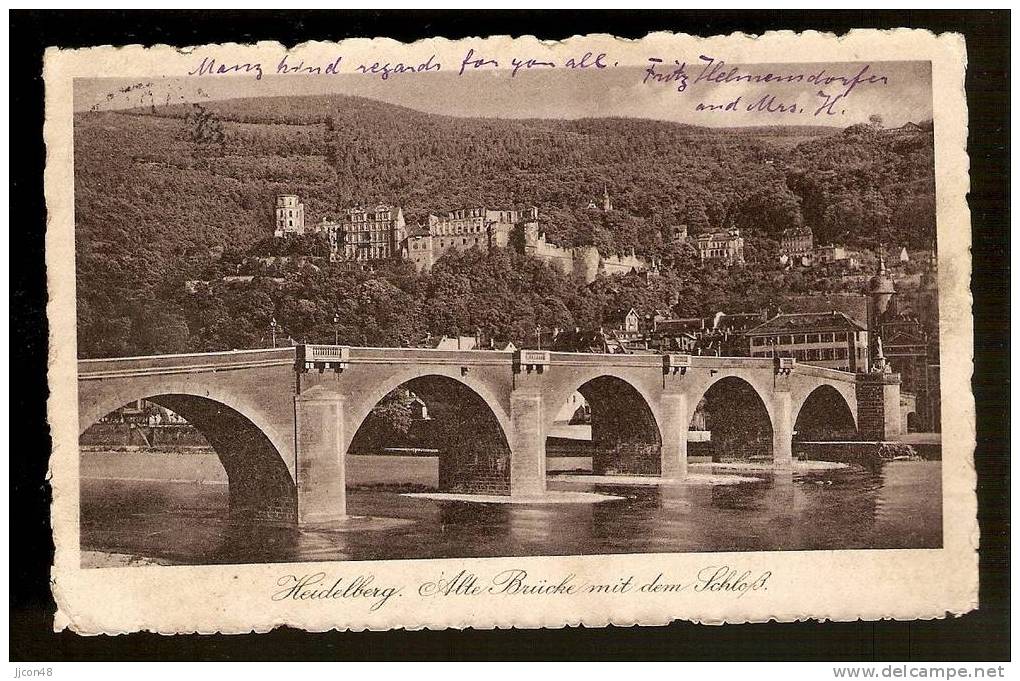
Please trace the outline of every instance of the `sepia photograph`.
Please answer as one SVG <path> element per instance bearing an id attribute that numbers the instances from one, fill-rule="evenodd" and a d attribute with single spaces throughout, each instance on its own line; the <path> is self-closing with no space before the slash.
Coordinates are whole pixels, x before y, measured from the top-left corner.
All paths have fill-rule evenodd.
<path id="1" fill-rule="evenodd" d="M 415 59 L 348 62 L 346 56 L 237 61 L 205 48 L 191 52 L 186 73 L 175 77 L 82 77 L 73 80 L 73 178 L 80 561 L 81 568 L 534 556 L 943 548 L 939 262 L 932 65 L 926 60 L 834 61 L 732 61 L 724 54 L 647 50 L 639 63 L 620 65 L 601 49 L 525 59 L 465 46 L 453 61 L 419 49 Z"/>
<path id="2" fill-rule="evenodd" d="M 44 56 L 46 248 L 52 557 L 48 582 L 55 632 L 180 634 L 472 629 L 543 629 L 698 623 L 912 620 L 964 615 L 979 605 L 972 301 L 964 40 L 951 32 L 854 30 L 842 37 L 811 32 L 693 36 L 659 31 L 629 41 L 598 33 L 545 42 L 531 36 L 323 42 L 49 48 Z"/>
<path id="3" fill-rule="evenodd" d="M 11 383 L 9 676 L 124 676 L 176 674 L 165 662 L 190 661 L 195 679 L 223 672 L 201 662 L 241 661 L 240 674 L 266 674 L 265 661 L 680 661 L 727 677 L 751 661 L 762 678 L 1005 678 L 1009 655 L 1009 188 L 1007 12 L 995 10 L 509 10 L 11 10 Z"/>

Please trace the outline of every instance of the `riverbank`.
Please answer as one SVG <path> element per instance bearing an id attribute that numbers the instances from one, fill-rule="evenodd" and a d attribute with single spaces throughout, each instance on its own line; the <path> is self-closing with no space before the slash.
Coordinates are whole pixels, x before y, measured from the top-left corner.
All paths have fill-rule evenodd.
<path id="1" fill-rule="evenodd" d="M 171 451 L 135 449 L 119 451 L 91 447 L 82 449 L 80 459 L 80 474 L 82 479 L 97 480 L 155 482 L 177 482 L 214 485 L 227 483 L 226 474 L 215 452 L 207 448 L 181 448 Z M 399 455 L 350 455 L 346 457 L 348 482 L 352 486 L 367 485 L 410 484 L 432 489 L 438 489 L 439 473 L 438 457 L 430 457 Z M 547 471 L 591 471 L 591 457 L 548 457 Z"/>

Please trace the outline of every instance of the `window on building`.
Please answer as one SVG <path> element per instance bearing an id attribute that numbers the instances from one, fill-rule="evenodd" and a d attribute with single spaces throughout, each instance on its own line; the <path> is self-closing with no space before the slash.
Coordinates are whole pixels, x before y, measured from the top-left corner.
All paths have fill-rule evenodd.
<path id="1" fill-rule="evenodd" d="M 847 341 L 847 333 L 845 332 L 840 332 L 835 335 L 837 341 Z"/>

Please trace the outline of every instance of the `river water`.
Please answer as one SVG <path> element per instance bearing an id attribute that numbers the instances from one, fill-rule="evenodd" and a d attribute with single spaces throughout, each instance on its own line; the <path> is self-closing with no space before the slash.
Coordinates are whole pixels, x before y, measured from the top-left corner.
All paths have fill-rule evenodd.
<path id="1" fill-rule="evenodd" d="M 191 564 L 626 553 L 843 549 L 866 548 L 939 548 L 942 542 L 941 465 L 939 461 L 894 461 L 876 470 L 853 468 L 789 475 L 753 474 L 757 481 L 733 485 L 647 486 L 604 486 L 550 481 L 549 489 L 594 491 L 625 498 L 596 504 L 531 506 L 466 503 L 405 497 L 400 492 L 421 490 L 415 485 L 378 485 L 349 489 L 348 510 L 350 515 L 401 519 L 405 522 L 378 522 L 339 531 L 250 526 L 227 521 L 227 485 L 82 479 L 82 555 L 117 554 L 171 564 Z"/>

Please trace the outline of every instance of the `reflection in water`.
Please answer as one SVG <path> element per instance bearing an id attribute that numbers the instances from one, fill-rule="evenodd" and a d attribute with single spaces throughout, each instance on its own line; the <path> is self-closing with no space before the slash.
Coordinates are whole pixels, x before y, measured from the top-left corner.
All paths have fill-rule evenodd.
<path id="1" fill-rule="evenodd" d="M 592 505 L 517 506 L 435 501 L 401 496 L 405 488 L 397 485 L 350 489 L 348 502 L 351 515 L 406 519 L 411 523 L 375 525 L 343 531 L 256 526 L 229 522 L 226 512 L 227 486 L 212 485 L 82 480 L 82 549 L 136 555 L 175 563 L 282 562 L 286 561 L 663 552 L 794 550 L 854 548 L 936 548 L 942 545 L 940 462 L 898 460 L 873 471 L 856 468 L 804 474 L 761 474 L 758 482 L 732 485 L 590 487 L 581 483 L 550 483 L 552 489 L 589 489 L 619 496 L 625 499 Z"/>

